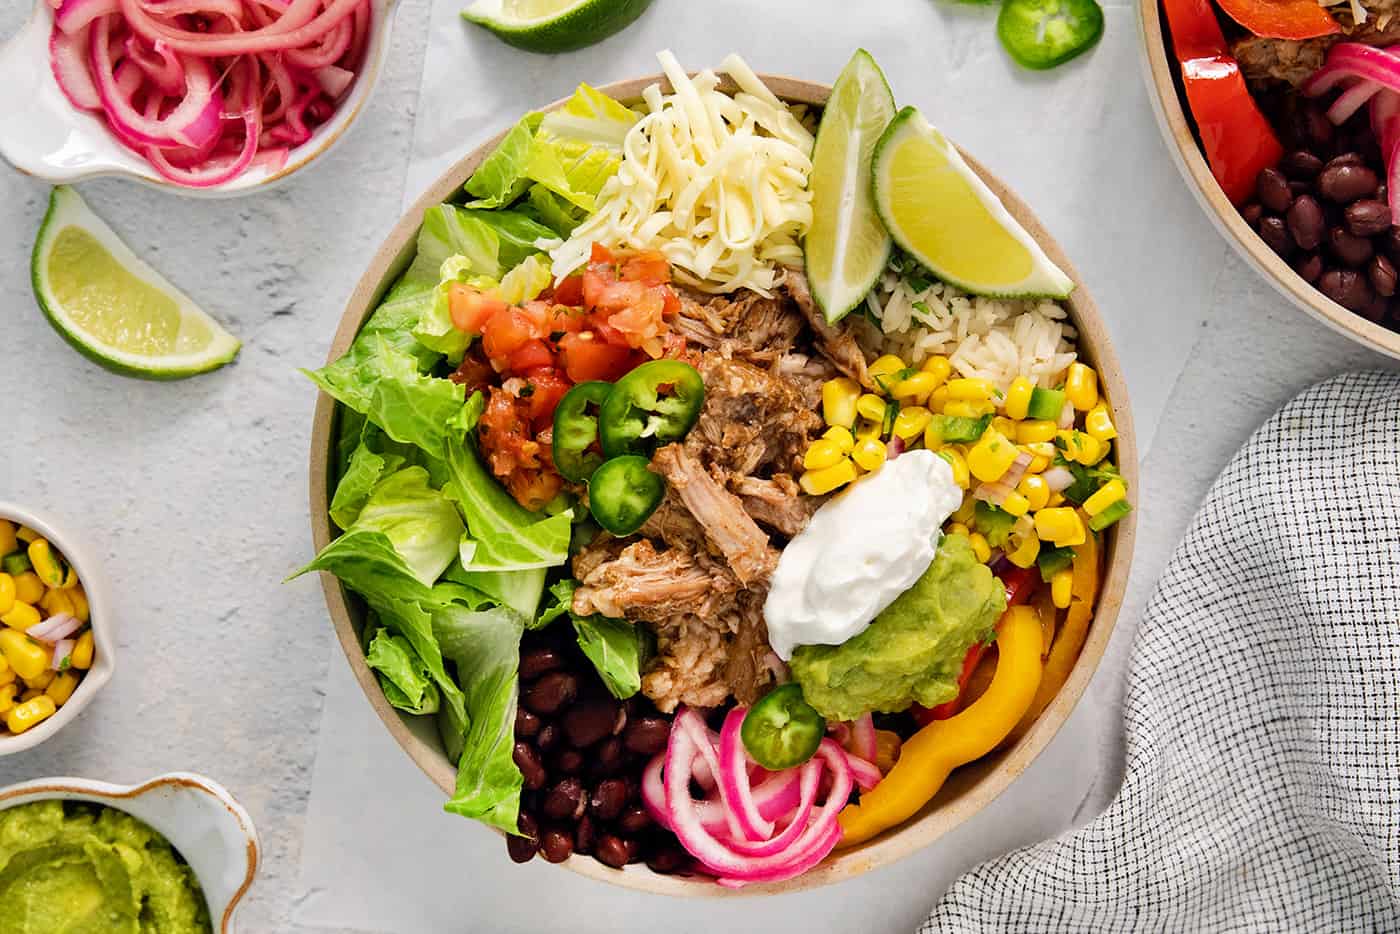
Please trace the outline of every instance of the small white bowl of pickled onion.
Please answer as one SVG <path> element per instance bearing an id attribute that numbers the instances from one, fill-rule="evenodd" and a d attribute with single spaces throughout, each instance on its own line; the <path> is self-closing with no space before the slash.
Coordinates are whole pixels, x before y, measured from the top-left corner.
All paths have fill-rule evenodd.
<path id="1" fill-rule="evenodd" d="M 61 553 L 76 573 L 89 605 L 89 622 L 94 638 L 94 655 L 92 665 L 83 675 L 72 695 L 55 713 L 17 736 L 0 730 L 0 756 L 22 752 L 38 745 L 57 733 L 74 720 L 110 680 L 115 666 L 114 619 L 101 567 L 83 541 L 56 527 L 50 521 L 16 504 L 0 501 L 0 517 L 30 528 L 37 532 Z"/>
<path id="2" fill-rule="evenodd" d="M 111 174 L 191 195 L 224 197 L 256 191 L 289 176 L 332 148 L 365 106 L 388 54 L 390 26 L 396 0 L 37 0 L 31 18 L 0 50 L 0 155 L 20 171 L 58 185 Z"/>

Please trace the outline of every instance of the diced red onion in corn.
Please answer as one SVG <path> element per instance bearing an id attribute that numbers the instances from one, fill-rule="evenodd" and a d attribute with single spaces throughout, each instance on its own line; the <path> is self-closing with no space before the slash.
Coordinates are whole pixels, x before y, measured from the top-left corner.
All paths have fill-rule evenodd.
<path id="1" fill-rule="evenodd" d="M 221 185 L 256 167 L 273 173 L 284 166 L 291 148 L 310 141 L 316 127 L 328 121 L 353 84 L 364 59 L 372 17 L 371 0 L 54 0 L 54 26 L 50 39 L 50 65 L 60 89 L 76 108 L 100 114 L 115 137 L 148 161 L 163 178 L 182 186 L 200 188 Z"/>
<path id="2" fill-rule="evenodd" d="M 1057 422 L 1058 429 L 1069 429 L 1073 427 L 1075 418 L 1075 411 L 1073 406 L 1067 399 L 1063 406 Z"/>
<path id="3" fill-rule="evenodd" d="M 1003 505 L 1008 495 L 1013 492 L 1012 488 L 999 481 L 980 483 L 973 491 L 973 497 L 998 507 Z"/>
<path id="4" fill-rule="evenodd" d="M 65 668 L 65 663 L 69 660 L 76 645 L 76 640 L 68 639 L 61 639 L 54 647 L 50 666 L 50 670 L 61 671 Z"/>
<path id="5" fill-rule="evenodd" d="M 1042 476 L 1049 490 L 1054 493 L 1060 492 L 1072 485 L 1076 481 L 1073 475 L 1065 466 L 1053 466 L 1045 471 Z"/>
<path id="6" fill-rule="evenodd" d="M 1032 460 L 1032 456 L 1028 452 L 1022 451 L 1003 475 L 997 482 L 1002 485 L 1012 489 L 1016 487 L 1024 476 Z"/>
<path id="7" fill-rule="evenodd" d="M 58 643 L 82 627 L 83 623 L 72 615 L 64 613 L 58 613 L 29 628 L 25 633 L 31 638 L 51 644 Z"/>
<path id="8" fill-rule="evenodd" d="M 896 458 L 906 450 L 906 442 L 900 437 L 895 434 L 890 440 L 887 446 L 887 459 L 892 460 Z"/>

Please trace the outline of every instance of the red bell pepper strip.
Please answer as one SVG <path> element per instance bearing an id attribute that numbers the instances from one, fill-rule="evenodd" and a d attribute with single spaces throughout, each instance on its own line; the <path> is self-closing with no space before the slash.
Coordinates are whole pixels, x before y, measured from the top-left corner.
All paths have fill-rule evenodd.
<path id="1" fill-rule="evenodd" d="M 1301 40 L 1341 32 L 1341 25 L 1315 0 L 1216 0 L 1224 12 L 1250 32 L 1259 37 Z"/>
<path id="2" fill-rule="evenodd" d="M 981 660 L 990 643 L 978 641 L 969 647 L 957 680 L 958 694 L 952 699 L 929 709 L 915 703 L 910 712 L 921 726 L 932 721 L 948 719 L 957 713 L 960 708 L 963 692 L 969 679 Z M 1002 572 L 1002 579 L 1007 595 L 1007 609 L 1027 601 L 1034 590 L 1038 572 L 1035 568 L 1023 569 L 1014 566 Z M 997 625 L 1006 618 L 1005 613 Z"/>
<path id="3" fill-rule="evenodd" d="M 1249 93 L 1238 64 L 1231 55 L 1209 0 L 1162 0 L 1189 105 L 1212 173 L 1231 202 L 1240 206 L 1254 194 L 1258 172 L 1279 162 L 1284 150 Z"/>

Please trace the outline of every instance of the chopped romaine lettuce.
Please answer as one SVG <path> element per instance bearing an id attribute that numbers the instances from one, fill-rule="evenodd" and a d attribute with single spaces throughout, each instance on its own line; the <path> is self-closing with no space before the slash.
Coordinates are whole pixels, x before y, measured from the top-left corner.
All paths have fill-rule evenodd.
<path id="1" fill-rule="evenodd" d="M 541 253 L 528 257 L 504 276 L 496 290 L 496 294 L 501 300 L 514 305 L 518 305 L 536 298 L 553 280 L 549 263 L 541 259 Z"/>
<path id="2" fill-rule="evenodd" d="M 466 530 L 453 502 L 440 491 L 430 488 L 428 471 L 422 467 L 407 467 L 384 479 L 374 488 L 349 531 L 363 530 L 384 533 L 416 579 L 430 588 L 456 556 L 460 539 Z"/>
<path id="3" fill-rule="evenodd" d="M 540 628 L 565 614 L 569 616 L 575 629 L 579 644 L 612 694 L 619 699 L 625 699 L 637 693 L 641 686 L 641 669 L 650 644 L 642 628 L 626 620 L 610 618 L 598 614 L 583 616 L 575 615 L 571 610 L 573 594 L 578 583 L 570 578 L 557 582 L 550 590 L 552 601 L 539 615 L 531 628 Z"/>
<path id="4" fill-rule="evenodd" d="M 634 124 L 640 119 L 640 115 L 587 84 L 580 84 L 571 99 L 561 108 L 546 114 L 540 122 L 538 135 L 548 140 L 574 140 L 606 148 L 620 153 L 626 136 Z"/>
<path id="5" fill-rule="evenodd" d="M 525 618 L 503 607 L 477 612 L 452 603 L 434 609 L 431 626 L 444 655 L 455 664 L 458 679 L 465 689 L 467 725 L 458 751 L 450 745 L 448 751 L 458 762 L 457 790 L 444 809 L 476 819 L 510 833 L 516 833 L 523 779 L 513 760 L 519 645 Z"/>
<path id="6" fill-rule="evenodd" d="M 466 183 L 465 191 L 477 199 L 468 203 L 467 207 L 489 209 L 505 207 L 521 196 L 530 183 L 519 169 L 528 161 L 536 131 L 541 124 L 541 114 L 529 113 L 508 131 L 500 144 L 480 165 Z"/>
<path id="7" fill-rule="evenodd" d="M 419 464 L 423 453 L 413 445 L 396 443 L 380 429 L 352 410 L 346 410 L 342 416 L 343 422 L 357 426 L 357 444 L 343 466 L 329 512 L 332 519 L 341 529 L 348 529 L 359 515 L 361 509 L 380 479 L 405 467 Z"/>
<path id="8" fill-rule="evenodd" d="M 428 669 L 404 637 L 392 634 L 386 629 L 380 629 L 375 634 L 366 653 L 366 662 L 377 674 L 379 682 L 387 700 L 395 707 L 415 715 L 435 714 L 440 706 L 440 695 Z"/>

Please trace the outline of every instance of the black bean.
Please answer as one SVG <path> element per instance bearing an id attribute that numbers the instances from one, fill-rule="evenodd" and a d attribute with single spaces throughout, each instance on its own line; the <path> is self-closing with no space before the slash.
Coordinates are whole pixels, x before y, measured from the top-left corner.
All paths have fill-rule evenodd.
<path id="1" fill-rule="evenodd" d="M 661 717 L 639 717 L 628 723 L 623 735 L 625 745 L 627 749 L 640 755 L 653 756 L 663 751 L 666 747 L 670 731 L 670 723 Z"/>
<path id="2" fill-rule="evenodd" d="M 1280 164 L 1282 171 L 1291 179 L 1307 181 L 1316 177 L 1323 167 L 1323 160 L 1311 152 L 1304 150 L 1294 150 L 1285 155 Z"/>
<path id="3" fill-rule="evenodd" d="M 515 736 L 528 738 L 535 736 L 539 731 L 543 722 L 540 717 L 522 707 L 518 706 L 516 711 L 515 726 Z"/>
<path id="4" fill-rule="evenodd" d="M 1357 166 L 1365 165 L 1365 161 L 1359 152 L 1351 151 L 1345 151 L 1335 156 L 1326 163 L 1323 168 L 1324 172 L 1327 168 L 1350 165 Z"/>
<path id="5" fill-rule="evenodd" d="M 645 807 L 638 805 L 631 805 L 625 808 L 617 820 L 617 825 L 620 830 L 629 834 L 638 834 L 652 826 L 652 820 Z"/>
<path id="6" fill-rule="evenodd" d="M 1378 244 L 1393 262 L 1400 263 L 1400 227 L 1392 226 L 1393 227 L 1378 239 Z"/>
<path id="7" fill-rule="evenodd" d="M 626 754 L 621 741 L 618 737 L 609 737 L 597 746 L 593 754 L 592 772 L 601 777 L 609 777 L 618 773 L 626 764 Z"/>
<path id="8" fill-rule="evenodd" d="M 1285 176 L 1277 168 L 1269 167 L 1260 171 L 1257 180 L 1257 196 L 1264 206 L 1275 213 L 1281 214 L 1287 211 L 1292 201 L 1293 196 Z"/>
<path id="9" fill-rule="evenodd" d="M 580 703 L 573 706 L 563 716 L 561 722 L 566 735 L 574 746 L 581 749 L 591 746 L 610 735 L 617 718 L 619 709 L 617 703 L 609 698 Z"/>
<path id="10" fill-rule="evenodd" d="M 593 792 L 589 804 L 590 812 L 601 820 L 610 821 L 617 818 L 626 804 L 628 796 L 627 784 L 623 779 L 611 778 L 600 782 Z"/>
<path id="11" fill-rule="evenodd" d="M 1332 142 L 1336 132 L 1334 126 L 1321 108 L 1310 104 L 1304 110 L 1302 114 L 1304 130 L 1309 141 L 1318 146 L 1329 146 Z"/>
<path id="12" fill-rule="evenodd" d="M 1318 190 L 1324 198 L 1336 203 L 1345 204 L 1374 194 L 1379 180 L 1376 172 L 1363 165 L 1355 164 L 1330 164 L 1318 177 Z"/>
<path id="13" fill-rule="evenodd" d="M 1377 296 L 1368 305 L 1357 312 L 1361 316 L 1375 323 L 1383 323 L 1388 316 L 1390 303 L 1386 298 Z"/>
<path id="14" fill-rule="evenodd" d="M 1318 253 L 1308 253 L 1294 260 L 1293 267 L 1302 278 L 1310 284 L 1315 284 L 1323 270 L 1323 261 Z"/>
<path id="15" fill-rule="evenodd" d="M 547 646 L 541 646 L 522 653 L 519 665 L 519 674 L 522 679 L 532 680 L 550 671 L 556 670 L 564 666 L 564 660 L 561 654 L 551 647 Z"/>
<path id="16" fill-rule="evenodd" d="M 1304 250 L 1315 250 L 1321 242 L 1325 227 L 1325 220 L 1322 206 L 1310 195 L 1301 195 L 1293 203 L 1287 213 L 1286 221 L 1288 230 L 1297 246 Z"/>
<path id="17" fill-rule="evenodd" d="M 575 828 L 574 837 L 574 852 L 587 855 L 592 852 L 597 832 L 593 819 L 585 814 L 578 822 Z"/>
<path id="18" fill-rule="evenodd" d="M 1258 231 L 1261 237 L 1270 248 L 1277 254 L 1286 258 L 1292 253 L 1295 245 L 1283 219 L 1275 216 L 1266 216 L 1259 222 Z"/>
<path id="19" fill-rule="evenodd" d="M 1383 255 L 1377 255 L 1372 258 L 1367 267 L 1368 280 L 1376 293 L 1383 298 L 1390 298 L 1396 294 L 1397 282 L 1400 278 L 1393 263 Z"/>
<path id="20" fill-rule="evenodd" d="M 1327 243 L 1332 253 L 1346 265 L 1357 269 L 1362 266 L 1373 256 L 1374 248 L 1369 238 L 1357 237 L 1340 226 L 1329 229 L 1327 236 Z"/>
<path id="21" fill-rule="evenodd" d="M 541 805 L 541 810 L 544 815 L 555 820 L 570 818 L 575 820 L 583 814 L 586 803 L 586 793 L 581 781 L 575 777 L 565 777 L 553 785 L 546 794 Z"/>
<path id="22" fill-rule="evenodd" d="M 614 868 L 622 868 L 632 859 L 632 848 L 626 840 L 614 834 L 604 833 L 597 838 L 595 845 L 595 857 L 601 862 Z"/>
<path id="23" fill-rule="evenodd" d="M 540 852 L 545 860 L 552 863 L 559 863 L 569 858 L 573 851 L 573 841 L 572 836 L 567 830 L 560 828 L 551 828 L 543 832 L 540 843 Z"/>
<path id="24" fill-rule="evenodd" d="M 525 812 L 521 812 L 518 819 L 518 828 L 524 836 L 508 835 L 506 839 L 508 854 L 512 861 L 518 863 L 525 863 L 531 860 L 539 848 L 537 824 L 532 816 Z"/>
<path id="25" fill-rule="evenodd" d="M 1370 304 L 1374 296 L 1368 283 L 1363 275 L 1353 270 L 1329 270 L 1323 273 L 1317 284 L 1318 289 L 1330 299 L 1353 311 L 1358 311 Z"/>
<path id="26" fill-rule="evenodd" d="M 1240 212 L 1242 217 L 1251 227 L 1255 227 L 1262 218 L 1264 211 L 1263 206 L 1257 202 L 1251 202 L 1243 207 Z"/>
<path id="27" fill-rule="evenodd" d="M 583 754 L 577 750 L 570 748 L 564 748 L 555 755 L 554 766 L 557 771 L 567 775 L 575 775 L 582 771 L 585 761 Z"/>
<path id="28" fill-rule="evenodd" d="M 1377 186 L 1375 198 L 1382 202 L 1388 203 L 1388 188 L 1386 183 L 1383 182 Z"/>
<path id="29" fill-rule="evenodd" d="M 547 780 L 548 776 L 536 750 L 526 742 L 521 741 L 514 744 L 513 759 L 520 771 L 526 788 L 532 790 L 542 788 Z"/>
<path id="30" fill-rule="evenodd" d="M 554 724 L 550 723 L 543 726 L 535 739 L 535 744 L 540 751 L 544 752 L 548 752 L 557 745 L 562 735 L 560 729 Z"/>
<path id="31" fill-rule="evenodd" d="M 661 874 L 673 874 L 689 864 L 689 855 L 678 846 L 670 845 L 665 845 L 658 848 L 647 861 L 647 866 L 654 872 Z"/>
<path id="32" fill-rule="evenodd" d="M 525 689 L 522 698 L 522 703 L 533 712 L 543 715 L 553 714 L 574 701 L 578 694 L 579 682 L 577 676 L 569 672 L 561 671 L 552 671 L 545 674 Z"/>
<path id="33" fill-rule="evenodd" d="M 1354 202 L 1345 208 L 1344 214 L 1346 226 L 1349 232 L 1358 237 L 1370 237 L 1387 231 L 1391 225 L 1391 214 L 1389 206 L 1383 201 L 1371 199 L 1363 199 Z"/>

